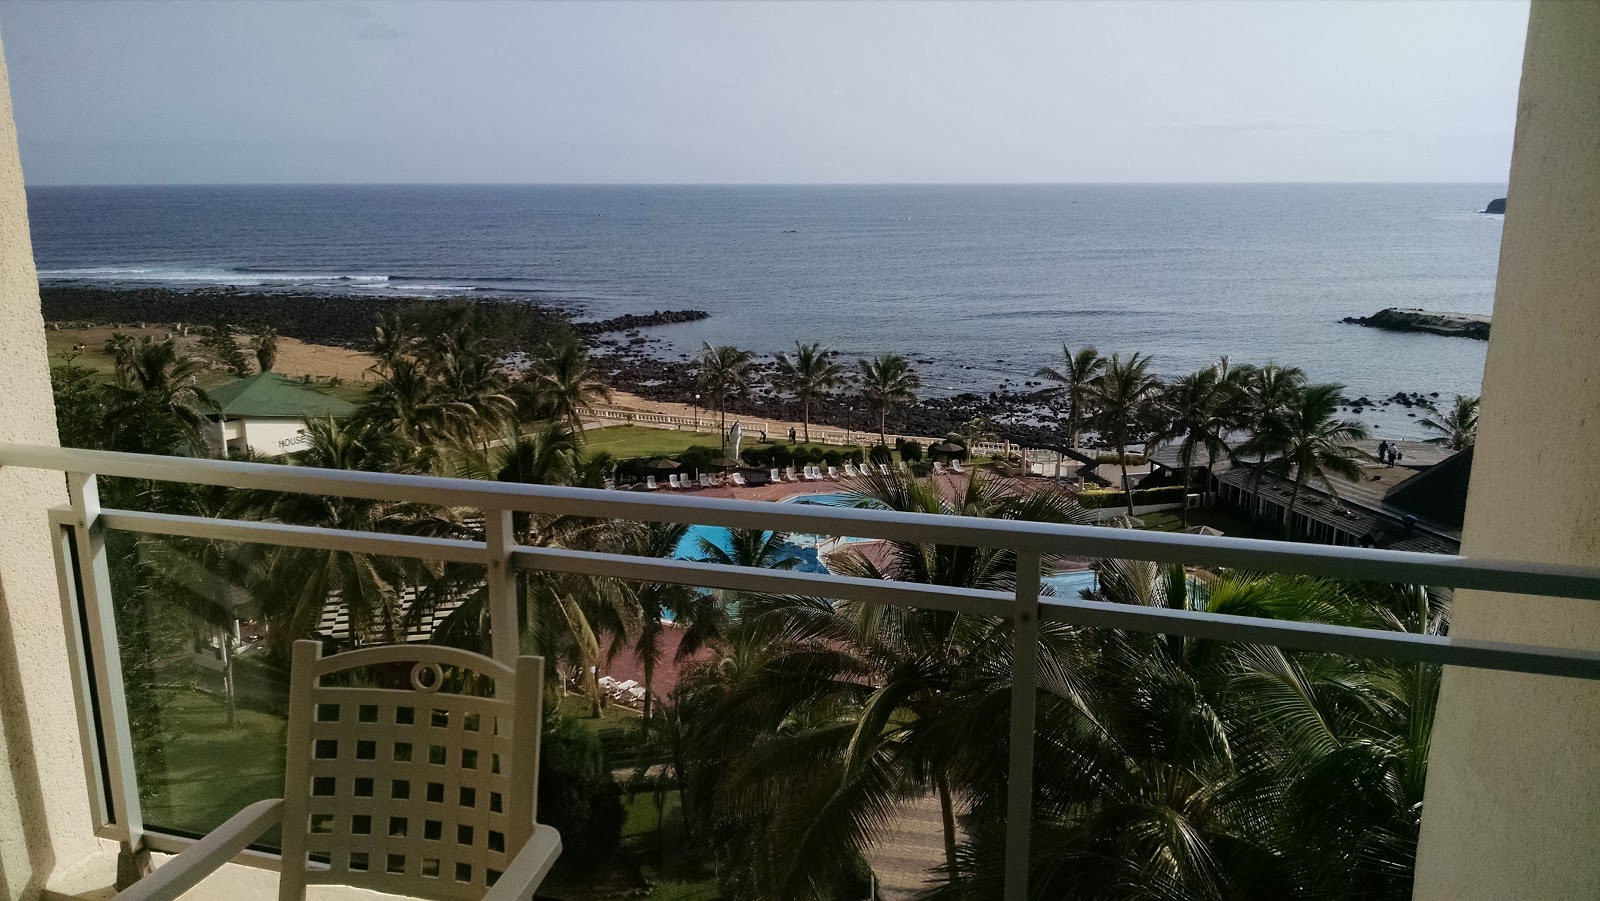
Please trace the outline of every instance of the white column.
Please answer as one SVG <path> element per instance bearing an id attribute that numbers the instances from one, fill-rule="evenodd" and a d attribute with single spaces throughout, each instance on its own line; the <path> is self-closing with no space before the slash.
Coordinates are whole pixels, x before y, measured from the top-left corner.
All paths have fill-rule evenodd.
<path id="1" fill-rule="evenodd" d="M 1472 557 L 1600 565 L 1600 3 L 1535 0 L 1531 11 L 1497 291 L 1463 545 Z M 1600 683 L 1453 669 L 1446 673 L 1432 744 L 1414 897 L 1424 899 L 1600 898 Z M 1600 649 L 1600 603 L 1461 592 L 1456 597 L 1452 632 L 1458 636 Z"/>
<path id="2" fill-rule="evenodd" d="M 43 886 L 53 871 L 70 867 L 99 849 L 91 835 L 91 821 L 46 510 L 67 500 L 61 474 L 0 468 L 0 683 L 0 899 L 20 898 Z M 38 290 L 7 73 L 0 54 L 0 442 L 55 444 L 57 440 Z"/>

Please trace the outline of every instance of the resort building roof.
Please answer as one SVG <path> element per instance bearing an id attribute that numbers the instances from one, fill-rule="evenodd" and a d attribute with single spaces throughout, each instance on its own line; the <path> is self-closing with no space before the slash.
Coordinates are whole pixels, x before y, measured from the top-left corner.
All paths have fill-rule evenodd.
<path id="1" fill-rule="evenodd" d="M 277 373 L 263 372 L 234 382 L 209 392 L 215 406 L 214 413 L 225 417 L 306 419 L 327 417 L 342 418 L 352 415 L 357 408 L 349 402 L 327 394 L 316 388 Z"/>

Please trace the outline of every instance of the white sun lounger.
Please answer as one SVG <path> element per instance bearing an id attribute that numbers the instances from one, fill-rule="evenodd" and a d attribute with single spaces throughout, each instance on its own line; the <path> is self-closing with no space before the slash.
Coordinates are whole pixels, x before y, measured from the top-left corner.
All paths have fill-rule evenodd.
<path id="1" fill-rule="evenodd" d="M 940 462 L 935 461 L 932 465 L 932 471 L 936 474 L 944 474 L 946 471 L 944 465 Z"/>
<path id="2" fill-rule="evenodd" d="M 835 480 L 839 477 L 839 471 L 834 466 L 830 465 L 827 468 L 827 472 L 826 479 Z"/>
<path id="3" fill-rule="evenodd" d="M 637 703 L 642 703 L 647 694 L 646 690 L 641 685 L 628 690 L 627 693 L 629 699 Z"/>
<path id="4" fill-rule="evenodd" d="M 905 461 L 901 460 L 898 464 L 898 468 L 900 472 L 909 474 L 910 470 Z"/>
<path id="5" fill-rule="evenodd" d="M 789 465 L 785 470 L 783 476 L 783 481 L 792 483 L 799 480 L 793 467 Z"/>
<path id="6" fill-rule="evenodd" d="M 655 476 L 647 476 L 646 484 L 647 490 L 653 491 L 658 489 L 659 485 Z"/>
<path id="7" fill-rule="evenodd" d="M 953 472 L 957 474 L 966 474 L 961 465 L 959 461 L 953 459 L 950 464 L 950 467 Z"/>
<path id="8" fill-rule="evenodd" d="M 878 468 L 881 475 L 885 476 L 889 476 L 892 474 L 888 464 L 879 462 Z"/>
<path id="9" fill-rule="evenodd" d="M 843 466 L 844 475 L 853 478 L 860 476 L 853 463 L 845 462 Z"/>
<path id="10" fill-rule="evenodd" d="M 805 465 L 802 469 L 802 478 L 806 481 L 811 481 L 815 480 L 811 466 Z"/>
<path id="11" fill-rule="evenodd" d="M 668 486 L 672 489 L 680 489 L 682 486 L 679 480 L 678 474 L 670 474 L 668 477 Z"/>
<path id="12" fill-rule="evenodd" d="M 769 476 L 769 481 L 773 483 L 778 483 L 782 481 L 779 469 L 775 468 L 771 468 Z"/>
<path id="13" fill-rule="evenodd" d="M 599 677 L 597 681 L 600 688 L 608 691 L 616 686 L 619 682 L 608 675 Z"/>
<path id="14" fill-rule="evenodd" d="M 739 487 L 747 487 L 747 482 L 739 472 L 735 472 L 730 475 L 730 479 L 733 485 Z"/>

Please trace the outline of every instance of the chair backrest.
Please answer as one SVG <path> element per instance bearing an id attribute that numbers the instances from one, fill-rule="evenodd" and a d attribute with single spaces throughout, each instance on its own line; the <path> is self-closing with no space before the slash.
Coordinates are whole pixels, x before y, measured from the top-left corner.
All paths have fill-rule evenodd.
<path id="1" fill-rule="evenodd" d="M 297 641 L 293 648 L 284 807 L 280 901 L 303 901 L 307 884 L 344 884 L 400 895 L 432 899 L 479 899 L 530 837 L 534 828 L 543 682 L 543 658 L 519 657 L 515 669 L 479 654 L 441 646 L 418 644 L 369 648 L 323 657 L 319 641 Z"/>

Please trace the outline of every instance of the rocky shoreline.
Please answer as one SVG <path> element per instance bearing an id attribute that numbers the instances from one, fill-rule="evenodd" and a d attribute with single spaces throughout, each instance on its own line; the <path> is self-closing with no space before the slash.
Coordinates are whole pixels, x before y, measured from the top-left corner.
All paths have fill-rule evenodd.
<path id="1" fill-rule="evenodd" d="M 368 344 L 376 317 L 425 301 L 410 298 L 251 293 L 231 290 L 182 292 L 160 289 L 119 290 L 53 286 L 41 288 L 42 309 L 49 328 L 152 326 L 178 330 L 223 322 L 248 328 L 269 325 L 283 335 L 309 343 L 357 349 Z M 688 359 L 668 359 L 657 355 L 647 329 L 709 318 L 700 310 L 663 310 L 590 322 L 574 321 L 573 310 L 521 300 L 467 298 L 468 303 L 515 303 L 549 316 L 554 327 L 566 328 L 590 342 L 598 368 L 608 373 L 612 386 L 651 401 L 693 404 L 697 391 Z M 1036 381 L 1014 388 L 1003 384 L 989 392 L 973 391 L 921 399 L 916 404 L 890 412 L 887 425 L 889 432 L 939 437 L 954 433 L 976 417 L 990 420 L 998 436 L 1028 447 L 1056 447 L 1062 442 L 1063 418 L 1043 401 Z M 767 356 L 757 362 L 762 373 L 751 396 L 730 401 L 729 416 L 799 421 L 800 405 L 774 391 L 775 363 Z M 870 433 L 877 430 L 876 416 L 854 397 L 833 397 L 813 405 L 812 425 Z M 1344 398 L 1341 407 L 1359 415 L 1397 406 L 1411 408 L 1438 397 L 1402 392 L 1378 399 Z M 1097 443 L 1093 435 L 1084 435 L 1084 445 L 1093 449 Z"/>
<path id="2" fill-rule="evenodd" d="M 1445 336 L 1487 340 L 1490 332 L 1490 317 L 1476 314 L 1425 311 L 1420 309 L 1388 308 L 1368 317 L 1347 317 L 1340 321 L 1345 323 L 1396 331 L 1419 332 Z"/>

